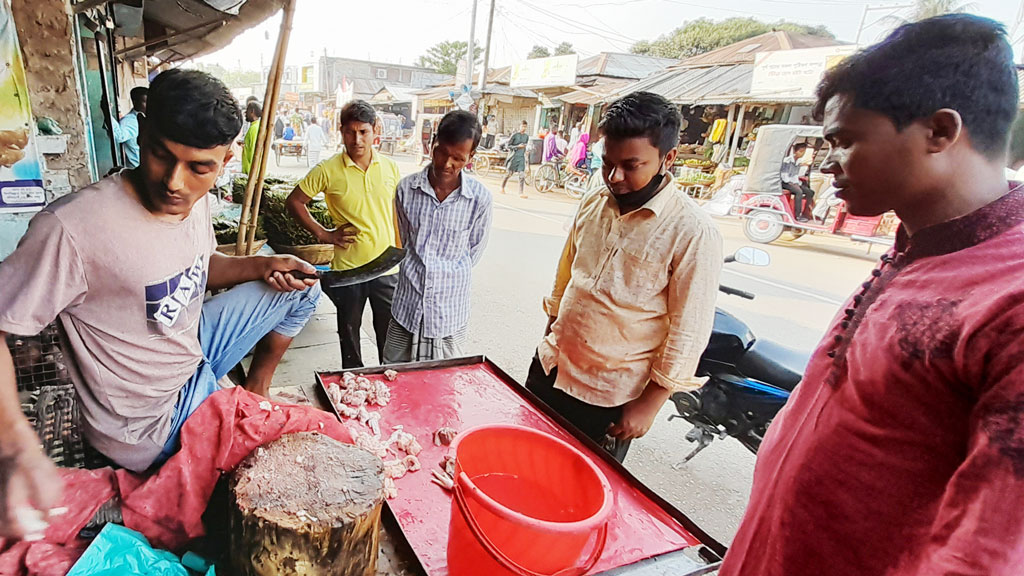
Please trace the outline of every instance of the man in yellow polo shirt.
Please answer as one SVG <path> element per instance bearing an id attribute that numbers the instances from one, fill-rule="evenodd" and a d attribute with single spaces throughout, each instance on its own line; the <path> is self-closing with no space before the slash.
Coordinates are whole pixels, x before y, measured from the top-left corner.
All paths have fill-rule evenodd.
<path id="1" fill-rule="evenodd" d="M 396 162 L 373 151 L 375 111 L 366 101 L 354 100 L 341 110 L 340 120 L 344 151 L 320 163 L 301 181 L 288 198 L 288 208 L 293 217 L 323 243 L 335 245 L 332 269 L 347 270 L 368 263 L 390 246 L 396 245 L 394 201 L 400 174 Z M 391 311 L 392 300 L 397 281 L 396 271 L 362 284 L 325 290 L 337 309 L 337 321 L 344 369 L 363 367 L 360 345 L 360 326 L 366 303 L 370 303 L 378 353 L 382 357 Z M 321 193 L 325 195 L 326 202 L 336 228 L 328 230 L 314 220 L 308 210 L 308 202 Z"/>

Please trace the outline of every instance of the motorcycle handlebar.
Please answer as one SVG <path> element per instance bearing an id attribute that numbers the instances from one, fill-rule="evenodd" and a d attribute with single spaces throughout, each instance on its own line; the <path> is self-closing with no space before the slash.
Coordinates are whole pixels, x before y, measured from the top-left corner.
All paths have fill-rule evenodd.
<path id="1" fill-rule="evenodd" d="M 755 295 L 749 292 L 729 287 L 724 285 L 720 285 L 719 288 L 720 291 L 726 294 L 737 296 L 745 299 L 752 300 L 755 298 Z"/>

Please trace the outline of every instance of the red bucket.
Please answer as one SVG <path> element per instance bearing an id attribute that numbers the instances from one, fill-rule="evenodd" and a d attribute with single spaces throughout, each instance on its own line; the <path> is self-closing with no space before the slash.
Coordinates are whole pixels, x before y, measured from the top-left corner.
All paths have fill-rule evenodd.
<path id="1" fill-rule="evenodd" d="M 589 572 L 595 565 L 604 549 L 607 536 L 607 519 L 614 502 L 608 480 L 590 459 L 569 444 L 551 436 L 525 427 L 509 425 L 489 425 L 470 429 L 459 435 L 453 445 L 456 460 L 455 481 L 447 555 L 450 575 L 578 576 Z"/>

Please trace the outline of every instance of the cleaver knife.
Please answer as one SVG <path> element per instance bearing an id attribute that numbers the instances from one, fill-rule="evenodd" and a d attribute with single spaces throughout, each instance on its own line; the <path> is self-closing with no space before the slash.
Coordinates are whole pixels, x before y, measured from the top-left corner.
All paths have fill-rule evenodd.
<path id="1" fill-rule="evenodd" d="M 359 284 L 375 279 L 385 274 L 400 264 L 407 255 L 407 248 L 398 248 L 391 246 L 373 260 L 359 267 L 347 270 L 317 271 L 316 275 L 294 270 L 289 272 L 295 279 L 319 279 L 323 287 L 334 288 Z"/>

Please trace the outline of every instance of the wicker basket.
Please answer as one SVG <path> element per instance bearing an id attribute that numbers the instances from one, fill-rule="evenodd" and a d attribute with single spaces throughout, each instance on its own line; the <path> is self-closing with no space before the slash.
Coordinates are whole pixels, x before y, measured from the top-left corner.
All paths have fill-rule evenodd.
<path id="1" fill-rule="evenodd" d="M 227 244 L 225 245 L 218 245 L 216 249 L 219 252 L 226 255 L 233 256 L 235 255 L 236 244 Z M 263 240 L 258 239 L 253 242 L 252 254 L 256 254 L 267 242 L 265 239 Z"/>
<path id="2" fill-rule="evenodd" d="M 300 246 L 292 246 L 271 244 L 275 252 L 294 255 L 314 265 L 321 265 L 328 264 L 332 261 L 334 253 L 334 245 L 330 244 L 323 244 Z"/>
<path id="3" fill-rule="evenodd" d="M 41 333 L 33 336 L 8 335 L 6 342 L 14 361 L 16 377 L 16 385 L 23 413 L 35 430 L 45 451 L 55 464 L 62 467 L 91 469 L 114 465 L 111 461 L 91 447 L 84 439 L 81 430 L 81 419 L 76 392 L 66 367 L 71 358 L 65 354 L 66 340 L 57 321 L 45 327 Z"/>
<path id="4" fill-rule="evenodd" d="M 76 394 L 67 369 L 63 339 L 58 325 L 52 322 L 39 334 L 32 336 L 7 336 L 7 343 L 15 365 L 16 383 L 22 410 L 38 435 L 46 452 L 58 465 L 68 467 L 82 467 L 85 463 L 85 448 L 80 429 L 80 418 Z"/>

